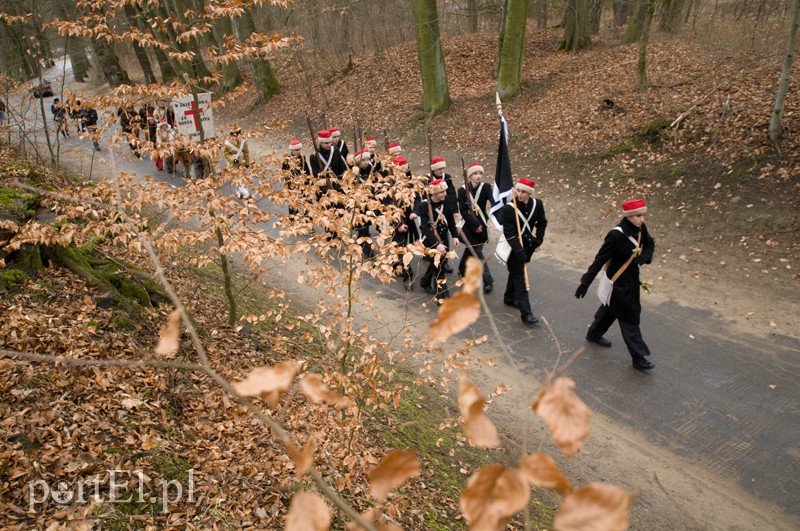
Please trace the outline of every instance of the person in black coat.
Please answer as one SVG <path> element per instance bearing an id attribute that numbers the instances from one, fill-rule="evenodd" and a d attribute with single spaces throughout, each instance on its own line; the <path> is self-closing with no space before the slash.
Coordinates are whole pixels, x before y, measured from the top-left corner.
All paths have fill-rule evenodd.
<path id="1" fill-rule="evenodd" d="M 358 220 L 354 227 L 356 231 L 356 239 L 361 241 L 364 260 L 372 260 L 375 256 L 370 228 L 381 214 L 380 204 L 385 202 L 387 194 L 385 190 L 388 186 L 385 180 L 388 175 L 388 171 L 378 171 L 373 164 L 368 150 L 364 149 L 356 152 L 353 158 L 354 164 L 352 170 L 357 179 L 358 185 L 374 200 L 368 200 L 358 206 Z"/>
<path id="2" fill-rule="evenodd" d="M 484 292 L 489 293 L 493 287 L 493 278 L 484 257 L 483 249 L 488 240 L 488 232 L 486 208 L 487 203 L 491 205 L 493 200 L 492 195 L 492 187 L 483 182 L 484 170 L 480 164 L 474 162 L 466 170 L 468 180 L 469 190 L 463 185 L 458 190 L 458 204 L 464 224 L 462 233 L 474 251 L 476 258 L 484 262 L 483 277 Z M 468 246 L 464 251 L 458 269 L 459 273 L 463 277 L 465 273 L 466 261 L 471 254 Z"/>
<path id="3" fill-rule="evenodd" d="M 343 161 L 347 167 L 351 167 L 354 165 L 352 161 L 349 157 L 350 153 L 349 148 L 346 143 L 341 137 L 341 131 L 335 127 L 329 130 L 331 134 L 332 144 L 332 149 L 339 152 Z"/>
<path id="4" fill-rule="evenodd" d="M 535 250 L 541 246 L 545 235 L 547 224 L 543 203 L 532 197 L 535 185 L 533 181 L 521 177 L 514 189 L 515 200 L 504 205 L 500 212 L 503 226 L 503 236 L 511 247 L 511 252 L 507 260 L 508 278 L 503 300 L 505 304 L 519 308 L 523 324 L 532 325 L 539 322 L 532 311 L 525 279 L 525 268 Z"/>
<path id="5" fill-rule="evenodd" d="M 88 131 L 92 139 L 95 151 L 100 151 L 98 127 L 98 114 L 95 108 L 87 106 L 81 108 L 80 113 L 81 126 L 82 130 Z M 80 105 L 80 101 L 78 101 L 78 105 Z"/>
<path id="6" fill-rule="evenodd" d="M 317 143 L 318 141 L 318 151 L 310 156 L 309 163 L 312 173 L 320 185 L 321 193 L 326 193 L 329 189 L 340 190 L 341 188 L 338 181 L 348 168 L 342 159 L 332 147 L 332 140 L 330 131 L 323 130 L 318 132 Z M 325 182 L 320 183 L 319 179 L 325 179 Z"/>
<path id="7" fill-rule="evenodd" d="M 439 179 L 443 180 L 447 185 L 446 195 L 445 199 L 449 209 L 453 212 L 457 222 L 460 215 L 458 208 L 458 201 L 456 188 L 453 182 L 452 176 L 446 172 L 446 162 L 444 158 L 436 156 L 430 160 L 431 173 L 428 181 Z M 444 269 L 446 273 L 452 273 L 453 271 L 447 260 L 445 260 Z"/>
<path id="8" fill-rule="evenodd" d="M 611 342 L 603 336 L 616 319 L 618 321 L 622 335 L 631 356 L 634 368 L 643 371 L 651 370 L 655 365 L 647 359 L 651 352 L 643 340 L 640 328 L 640 316 L 641 312 L 639 267 L 644 264 L 650 264 L 654 253 L 655 243 L 644 222 L 644 215 L 647 210 L 645 199 L 636 199 L 623 202 L 623 217 L 619 224 L 607 233 L 604 241 L 593 262 L 582 278 L 574 296 L 581 298 L 585 296 L 589 286 L 604 266 L 608 264 L 606 273 L 610 279 L 627 263 L 629 264 L 614 282 L 609 305 L 601 305 L 597 311 L 587 333 L 586 339 L 603 347 L 611 347 Z"/>
<path id="9" fill-rule="evenodd" d="M 428 268 L 421 278 L 420 284 L 427 293 L 435 295 L 438 302 L 442 302 L 449 294 L 447 290 L 446 278 L 444 268 L 445 257 L 450 248 L 449 237 L 453 236 L 453 248 L 458 249 L 459 243 L 453 212 L 446 200 L 447 185 L 441 178 L 429 182 L 427 197 L 417 206 L 417 212 L 421 222 L 420 228 L 422 235 L 422 241 L 429 251 L 423 259 L 429 262 Z"/>
<path id="10" fill-rule="evenodd" d="M 415 220 L 419 215 L 415 212 L 415 207 L 419 202 L 418 195 L 415 190 L 414 183 L 414 178 L 408 167 L 408 160 L 404 157 L 398 156 L 393 159 L 393 172 L 391 188 L 393 193 L 387 204 L 396 206 L 400 211 L 400 217 L 393 225 L 392 241 L 396 243 L 401 250 L 394 268 L 402 278 L 405 289 L 410 292 L 413 284 L 414 273 L 410 263 L 407 267 L 403 262 L 403 257 L 406 251 L 406 246 L 414 244 L 419 238 L 417 227 Z"/>
<path id="11" fill-rule="evenodd" d="M 287 189 L 294 190 L 299 190 L 301 194 L 305 192 L 311 172 L 307 159 L 302 153 L 302 143 L 298 140 L 291 140 L 289 147 L 289 154 L 283 162 L 282 167 L 284 182 Z M 295 216 L 301 212 L 289 205 L 288 211 L 291 216 Z"/>

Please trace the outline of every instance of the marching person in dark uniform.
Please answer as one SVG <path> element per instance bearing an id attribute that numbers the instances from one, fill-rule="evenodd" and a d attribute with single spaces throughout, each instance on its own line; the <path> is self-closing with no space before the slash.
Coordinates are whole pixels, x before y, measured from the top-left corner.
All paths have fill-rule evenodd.
<path id="1" fill-rule="evenodd" d="M 298 140 L 291 140 L 289 147 L 289 154 L 283 162 L 282 167 L 284 174 L 284 182 L 287 189 L 304 191 L 308 183 L 308 177 L 312 174 L 308 162 L 302 152 L 302 143 Z M 301 212 L 289 205 L 288 211 L 291 216 L 295 216 Z"/>
<path id="2" fill-rule="evenodd" d="M 450 249 L 449 238 L 453 236 L 453 248 L 458 249 L 459 243 L 453 212 L 446 201 L 447 183 L 440 179 L 434 179 L 428 185 L 428 197 L 421 202 L 416 209 L 421 222 L 422 241 L 429 250 L 424 259 L 429 262 L 428 268 L 421 278 L 421 285 L 428 294 L 435 294 L 437 301 L 441 303 L 445 298 L 449 296 L 444 268 L 445 256 Z"/>
<path id="3" fill-rule="evenodd" d="M 457 221 L 459 216 L 458 205 L 457 191 L 450 174 L 446 173 L 446 160 L 442 157 L 433 157 L 430 162 L 431 172 L 430 180 L 441 179 L 447 184 L 446 196 L 445 200 Z M 444 262 L 444 271 L 451 274 L 453 271 L 447 260 Z"/>
<path id="4" fill-rule="evenodd" d="M 646 358 L 651 354 L 643 339 L 640 328 L 640 315 L 641 311 L 639 266 L 651 263 L 655 245 L 644 222 L 644 215 L 647 210 L 645 199 L 628 200 L 623 203 L 623 217 L 619 224 L 607 233 L 605 239 L 592 264 L 581 278 L 581 282 L 575 293 L 577 299 L 585 296 L 591 283 L 607 263 L 606 273 L 611 279 L 623 268 L 622 272 L 614 282 L 609 305 L 601 305 L 595 314 L 594 319 L 588 330 L 586 340 L 604 347 L 611 347 L 611 342 L 603 336 L 616 319 L 618 320 L 621 332 L 632 359 L 633 368 L 646 372 L 656 366 Z"/>
<path id="5" fill-rule="evenodd" d="M 138 147 L 138 129 L 135 127 L 139 125 L 140 118 L 134 107 L 123 105 L 118 108 L 117 113 L 121 130 L 131 150 L 138 159 L 140 155 Z"/>
<path id="6" fill-rule="evenodd" d="M 541 201 L 533 198 L 535 182 L 521 177 L 514 188 L 515 200 L 504 205 L 501 211 L 503 230 L 503 236 L 511 247 L 511 252 L 507 260 L 508 278 L 503 300 L 505 304 L 519 308 L 523 324 L 533 325 L 538 322 L 531 309 L 528 290 L 526 285 L 525 268 L 535 251 L 543 242 L 547 225 L 543 204 Z"/>
<path id="7" fill-rule="evenodd" d="M 377 146 L 377 142 L 375 138 L 370 136 L 365 140 L 364 145 L 365 150 L 369 151 L 370 157 L 370 161 L 374 168 L 374 172 L 383 174 L 384 170 L 382 162 L 378 156 L 376 150 Z"/>
<path id="8" fill-rule="evenodd" d="M 485 262 L 483 249 L 488 240 L 488 231 L 486 209 L 486 205 L 492 203 L 492 188 L 483 183 L 484 169 L 479 163 L 473 163 L 466 170 L 469 186 L 469 190 L 464 185 L 458 189 L 458 204 L 464 224 L 462 231 L 477 258 L 484 262 L 483 278 L 484 292 L 489 293 L 493 287 L 493 278 L 487 264 Z M 465 247 L 458 269 L 459 273 L 463 278 L 468 257 L 472 255 L 468 247 Z"/>
<path id="9" fill-rule="evenodd" d="M 330 186 L 335 190 L 338 186 L 338 180 L 348 168 L 342 159 L 336 153 L 332 148 L 332 142 L 331 133 L 326 130 L 318 131 L 317 143 L 318 141 L 318 151 L 310 156 L 309 163 L 313 176 L 318 179 L 328 177 L 333 181 Z M 327 190 L 329 185 L 325 183 L 323 193 Z"/>
<path id="10" fill-rule="evenodd" d="M 419 238 L 418 232 L 415 220 L 418 216 L 413 209 L 418 201 L 418 195 L 414 190 L 413 178 L 408 166 L 407 158 L 398 156 L 393 159 L 394 175 L 392 186 L 394 194 L 389 203 L 398 207 L 402 213 L 400 219 L 394 223 L 392 239 L 401 249 L 398 262 L 395 263 L 394 268 L 402 278 L 405 289 L 411 291 L 414 273 L 411 265 L 405 266 L 403 259 L 406 245 L 413 245 Z"/>
<path id="11" fill-rule="evenodd" d="M 385 175 L 376 172 L 371 160 L 369 151 L 365 149 L 357 152 L 353 158 L 354 163 L 353 172 L 357 177 L 359 184 L 367 189 L 367 194 L 372 197 L 381 185 L 380 182 Z M 360 244 L 362 248 L 364 261 L 373 259 L 375 255 L 371 240 L 370 227 L 373 223 L 373 219 L 380 214 L 377 210 L 366 205 L 362 205 L 359 209 L 359 213 L 364 219 L 355 225 L 356 235 L 357 240 L 363 240 Z"/>
<path id="12" fill-rule="evenodd" d="M 342 191 L 340 178 L 348 168 L 338 152 L 332 148 L 332 138 L 329 130 L 320 130 L 317 137 L 318 150 L 310 156 L 309 163 L 314 179 L 314 183 L 318 190 L 316 199 L 326 208 L 339 208 L 344 205 L 338 198 L 328 196 L 338 196 Z M 326 228 L 328 240 L 339 237 L 338 232 L 330 222 Z"/>
<path id="13" fill-rule="evenodd" d="M 351 167 L 354 165 L 352 159 L 348 160 L 349 154 L 349 149 L 345 141 L 341 137 L 341 133 L 338 128 L 334 127 L 329 130 L 331 134 L 332 146 L 333 149 L 338 151 L 344 162 L 346 166 Z"/>
<path id="14" fill-rule="evenodd" d="M 93 143 L 95 151 L 100 151 L 98 127 L 98 114 L 95 108 L 86 106 L 80 108 L 81 129 L 89 132 Z M 78 105 L 80 106 L 80 101 L 78 101 Z"/>

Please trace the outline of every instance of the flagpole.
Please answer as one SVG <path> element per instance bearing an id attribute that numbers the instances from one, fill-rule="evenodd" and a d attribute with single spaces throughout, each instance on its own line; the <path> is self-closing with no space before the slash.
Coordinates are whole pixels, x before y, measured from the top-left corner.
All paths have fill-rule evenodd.
<path id="1" fill-rule="evenodd" d="M 517 231 L 520 244 L 524 252 L 524 246 L 519 219 L 519 212 L 516 200 L 516 195 L 512 188 L 512 198 Z M 503 119 L 502 103 L 498 92 L 496 92 L 496 104 L 499 117 Z M 527 268 L 525 263 L 523 260 L 523 268 L 525 281 L 526 291 L 530 292 L 530 288 Z M 513 176 L 512 178 L 512 184 L 513 182 Z"/>

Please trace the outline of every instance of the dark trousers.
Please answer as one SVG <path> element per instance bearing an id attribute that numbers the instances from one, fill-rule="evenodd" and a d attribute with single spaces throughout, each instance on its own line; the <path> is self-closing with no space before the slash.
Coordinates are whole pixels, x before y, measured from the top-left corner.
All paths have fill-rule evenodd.
<path id="1" fill-rule="evenodd" d="M 512 253 L 507 262 L 508 273 L 508 278 L 504 298 L 505 303 L 515 305 L 520 311 L 522 318 L 532 313 L 528 292 L 525 283 L 525 262 L 516 259 Z"/>
<path id="2" fill-rule="evenodd" d="M 402 276 L 403 280 L 413 281 L 414 273 L 410 263 L 408 267 L 404 267 L 403 259 L 405 254 L 405 250 L 403 250 L 397 254 L 397 260 L 393 265 L 393 269 L 397 275 Z M 407 232 L 403 233 L 395 231 L 392 237 L 392 241 L 396 243 L 400 248 L 413 243 L 416 239 L 411 233 Z"/>
<path id="3" fill-rule="evenodd" d="M 631 356 L 635 360 L 640 359 L 650 355 L 650 351 L 643 339 L 639 325 L 633 324 L 618 320 L 619 325 L 622 336 Z M 601 305 L 595 314 L 593 323 L 590 326 L 586 336 L 594 338 L 600 338 L 606 333 L 617 317 L 612 314 L 609 306 Z"/>
<path id="4" fill-rule="evenodd" d="M 446 273 L 444 269 L 444 257 L 442 257 L 437 268 L 433 259 L 425 258 L 429 263 L 427 270 L 422 276 L 420 282 L 422 287 L 432 287 L 436 292 L 436 299 L 443 299 L 449 297 L 446 281 Z"/>
<path id="5" fill-rule="evenodd" d="M 368 260 L 373 259 L 375 254 L 372 245 L 370 230 L 370 223 L 366 223 L 365 225 L 355 227 L 356 231 L 356 239 L 366 239 L 360 243 L 362 249 L 363 259 Z"/>
<path id="6" fill-rule="evenodd" d="M 477 244 L 471 244 L 476 258 L 484 262 L 483 277 L 483 286 L 489 286 L 493 285 L 493 278 L 489 269 L 488 265 L 485 261 L 483 248 L 484 248 L 485 243 L 481 243 Z M 474 254 L 469 249 L 466 245 L 458 267 L 459 274 L 463 277 L 465 274 L 466 263 L 468 258 Z"/>

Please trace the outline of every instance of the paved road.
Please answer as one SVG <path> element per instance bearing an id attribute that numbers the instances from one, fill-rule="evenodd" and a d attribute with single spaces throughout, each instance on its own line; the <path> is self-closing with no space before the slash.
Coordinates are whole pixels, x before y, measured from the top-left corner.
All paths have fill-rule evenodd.
<path id="1" fill-rule="evenodd" d="M 732 335 L 712 313 L 684 307 L 672 302 L 651 305 L 644 293 L 643 334 L 653 353 L 656 369 L 646 374 L 634 370 L 616 324 L 606 336 L 615 344 L 610 350 L 585 342 L 583 338 L 598 304 L 592 290 L 583 301 L 573 297 L 581 273 L 565 267 L 554 259 L 535 260 L 530 269 L 535 314 L 546 316 L 563 348 L 570 352 L 583 345 L 587 351 L 569 368 L 569 376 L 577 382 L 578 392 L 593 412 L 602 414 L 609 420 L 643 435 L 647 440 L 706 468 L 716 476 L 735 481 L 746 491 L 763 500 L 771 500 L 800 524 L 800 366 L 800 341 L 780 335 L 762 339 Z M 521 373 L 541 382 L 557 357 L 557 349 L 540 326 L 528 328 L 521 324 L 518 311 L 501 303 L 507 273 L 495 263 L 493 267 L 496 290 L 487 300 L 499 328 L 514 351 L 515 366 Z M 493 334 L 484 315 L 473 328 L 474 335 Z M 775 528 L 764 521 L 765 528 Z"/>
<path id="2" fill-rule="evenodd" d="M 643 435 L 650 442 L 703 467 L 716 476 L 737 482 L 743 489 L 758 498 L 775 502 L 795 523 L 800 521 L 800 340 L 778 336 L 761 339 L 733 335 L 711 314 L 670 303 L 654 304 L 644 294 L 643 333 L 653 352 L 656 369 L 647 375 L 633 370 L 617 327 L 606 336 L 615 343 L 611 350 L 584 343 L 583 336 L 597 306 L 591 291 L 585 300 L 577 301 L 572 295 L 580 274 L 551 259 L 537 259 L 530 268 L 535 313 L 546 316 L 563 347 L 570 351 L 585 344 L 586 352 L 571 366 L 569 375 L 578 382 L 579 392 L 592 410 L 605 416 L 609 421 Z M 495 262 L 496 291 L 487 299 L 504 335 L 514 349 L 516 366 L 523 375 L 541 381 L 557 355 L 554 346 L 540 327 L 526 328 L 520 323 L 518 313 L 502 304 L 502 292 L 507 274 Z M 127 159 L 119 162 L 122 170 L 142 174 L 149 173 L 176 186 L 185 186 L 184 180 L 154 170 L 152 163 Z M 85 171 L 92 158 L 91 144 L 73 138 L 65 140 L 65 148 L 83 152 L 75 169 Z M 388 303 L 395 303 L 403 294 L 399 283 L 379 289 Z M 475 335 L 491 334 L 485 315 L 473 328 Z M 417 286 L 410 300 L 420 303 L 427 298 Z M 658 244 L 658 227 L 652 228 Z"/>

